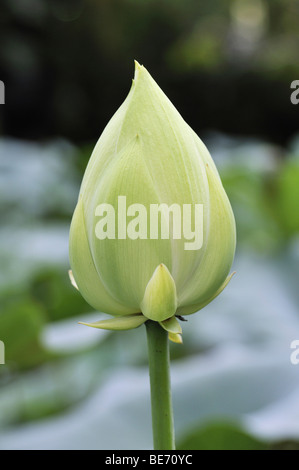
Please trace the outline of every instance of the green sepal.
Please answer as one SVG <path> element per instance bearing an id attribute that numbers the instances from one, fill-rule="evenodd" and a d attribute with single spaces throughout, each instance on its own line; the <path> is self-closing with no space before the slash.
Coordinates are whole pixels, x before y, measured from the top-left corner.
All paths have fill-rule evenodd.
<path id="1" fill-rule="evenodd" d="M 104 320 L 92 323 L 78 322 L 81 324 L 91 327 L 100 329 L 113 330 L 128 330 L 136 328 L 140 326 L 148 320 L 141 314 L 135 314 L 126 316 L 111 318 L 113 319 Z"/>
<path id="2" fill-rule="evenodd" d="M 174 334 L 180 334 L 182 333 L 182 329 L 180 324 L 176 317 L 174 316 L 170 318 L 161 322 L 159 322 L 162 327 L 167 331 Z"/>
<path id="3" fill-rule="evenodd" d="M 175 343 L 182 344 L 183 342 L 181 334 L 177 334 L 169 332 L 168 335 L 169 340 Z"/>

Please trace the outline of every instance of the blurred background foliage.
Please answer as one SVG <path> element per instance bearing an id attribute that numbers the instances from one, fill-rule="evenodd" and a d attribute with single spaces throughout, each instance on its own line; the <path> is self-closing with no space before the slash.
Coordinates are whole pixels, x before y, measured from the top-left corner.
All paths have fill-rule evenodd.
<path id="1" fill-rule="evenodd" d="M 290 103 L 290 83 L 299 77 L 299 3 L 291 0 L 245 0 L 213 1 L 183 0 L 2 0 L 0 9 L 0 78 L 5 83 L 6 103 L 0 110 L 0 338 L 5 344 L 5 365 L 0 365 L 0 448 L 70 448 L 150 448 L 151 442 L 145 328 L 123 333 L 100 332 L 77 325 L 78 320 L 102 318 L 103 314 L 94 313 L 68 281 L 68 231 L 82 176 L 93 147 L 107 122 L 127 95 L 133 74 L 133 58 L 145 65 L 184 117 L 210 149 L 233 207 L 237 223 L 238 245 L 235 266 L 237 274 L 220 298 L 185 323 L 183 346 L 172 345 L 172 377 L 178 447 L 184 449 L 297 449 L 299 440 L 299 367 L 290 363 L 290 341 L 299 338 L 298 288 L 299 270 L 299 160 L 298 107 Z"/>
<path id="2" fill-rule="evenodd" d="M 284 86 L 298 75 L 298 22 L 299 4 L 292 0 L 231 0 L 227 1 L 215 0 L 207 2 L 194 0 L 44 0 L 2 0 L 1 5 L 1 33 L 0 50 L 1 78 L 6 83 L 9 102 L 2 123 L 4 133 L 27 138 L 46 138 L 53 135 L 61 135 L 74 141 L 93 141 L 128 92 L 128 77 L 132 76 L 134 58 L 148 68 L 191 126 L 200 132 L 209 128 L 235 134 L 256 135 L 284 145 L 296 130 L 297 109 L 289 104 L 289 86 Z"/>

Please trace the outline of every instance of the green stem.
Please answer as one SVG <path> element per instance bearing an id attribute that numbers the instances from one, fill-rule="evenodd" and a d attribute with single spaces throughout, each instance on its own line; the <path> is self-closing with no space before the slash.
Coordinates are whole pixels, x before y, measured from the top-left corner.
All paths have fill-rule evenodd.
<path id="1" fill-rule="evenodd" d="M 146 323 L 148 346 L 149 368 L 151 395 L 152 419 L 154 450 L 175 450 L 174 430 L 171 391 L 170 378 L 169 355 L 169 346 L 168 333 L 157 322 L 149 320 Z"/>

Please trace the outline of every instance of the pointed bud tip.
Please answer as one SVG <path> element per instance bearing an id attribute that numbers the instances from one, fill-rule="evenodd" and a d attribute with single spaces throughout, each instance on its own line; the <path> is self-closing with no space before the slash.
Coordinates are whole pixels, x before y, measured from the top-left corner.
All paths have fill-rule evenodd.
<path id="1" fill-rule="evenodd" d="M 133 82 L 136 81 L 136 80 L 138 76 L 139 72 L 141 72 L 142 68 L 143 69 L 145 68 L 141 65 L 139 63 L 137 60 L 134 60 L 135 68 L 135 70 Z"/>
<path id="2" fill-rule="evenodd" d="M 144 66 L 142 66 L 142 64 L 141 66 L 137 60 L 134 60 L 135 68 L 135 70 L 139 69 Z"/>
<path id="3" fill-rule="evenodd" d="M 134 62 L 135 64 L 135 68 L 133 82 L 134 85 L 137 85 L 138 81 L 142 78 L 142 80 L 140 81 L 151 79 L 150 75 L 147 70 L 143 65 L 139 64 L 139 62 L 135 60 Z"/>

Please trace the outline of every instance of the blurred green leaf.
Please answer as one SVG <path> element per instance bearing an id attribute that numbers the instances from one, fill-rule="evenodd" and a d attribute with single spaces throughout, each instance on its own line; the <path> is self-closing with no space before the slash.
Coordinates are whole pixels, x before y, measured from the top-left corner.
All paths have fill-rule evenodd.
<path id="1" fill-rule="evenodd" d="M 71 285 L 67 271 L 54 270 L 48 269 L 37 274 L 32 281 L 32 284 L 30 288 L 31 295 L 44 307 L 49 321 L 54 321 L 78 315 L 90 311 L 90 307 L 86 302 L 78 291 Z"/>
<path id="2" fill-rule="evenodd" d="M 6 364 L 11 365 L 18 368 L 35 366 L 44 362 L 51 355 L 43 347 L 40 341 L 40 336 L 45 320 L 45 313 L 43 309 L 40 305 L 28 298 L 21 296 L 6 302 L 2 307 L 0 314 L 0 329 L 1 339 L 5 345 L 5 356 Z"/>
<path id="3" fill-rule="evenodd" d="M 267 448 L 267 444 L 260 441 L 246 433 L 238 426 L 236 424 L 219 422 L 219 423 L 208 424 L 205 428 L 201 426 L 188 434 L 178 443 L 177 448 L 180 450 L 262 450 Z"/>
<path id="4" fill-rule="evenodd" d="M 237 166 L 229 166 L 228 170 L 223 171 L 221 175 L 224 186 L 232 205 L 236 220 L 238 240 L 242 244 L 253 248 L 264 253 L 270 253 L 278 247 L 282 239 L 282 232 L 276 219 L 273 215 L 273 209 L 269 204 L 269 200 L 267 192 L 267 179 L 261 174 L 257 174 L 245 168 L 240 168 Z"/>
<path id="5" fill-rule="evenodd" d="M 299 232 L 299 212 L 298 208 L 299 194 L 299 163 L 296 161 L 289 161 L 282 167 L 278 176 L 277 201 L 278 216 L 281 224 L 285 232 L 289 236 Z"/>

